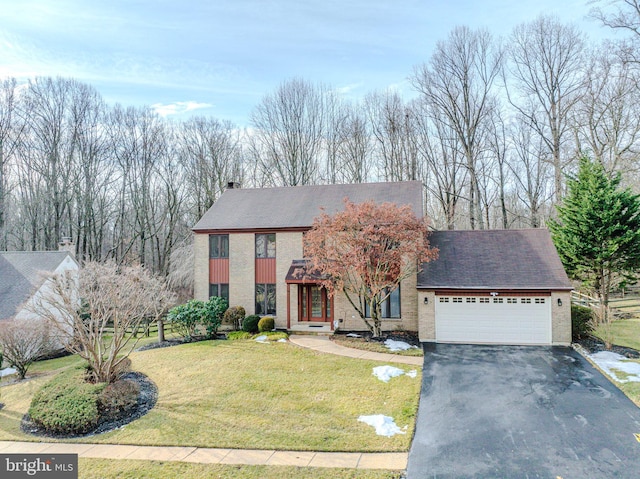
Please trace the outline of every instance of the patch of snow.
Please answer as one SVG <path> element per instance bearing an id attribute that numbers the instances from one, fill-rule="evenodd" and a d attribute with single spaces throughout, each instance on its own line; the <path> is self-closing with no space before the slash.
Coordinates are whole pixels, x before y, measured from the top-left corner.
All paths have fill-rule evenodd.
<path id="1" fill-rule="evenodd" d="M 632 361 L 622 355 L 609 351 L 601 351 L 587 356 L 613 379 L 621 383 L 632 382 L 640 382 L 640 363 Z M 627 374 L 627 376 L 623 378 L 618 377 L 617 371 L 621 371 Z"/>
<path id="2" fill-rule="evenodd" d="M 405 434 L 407 433 L 397 426 L 393 418 L 382 415 L 371 415 L 367 416 L 359 416 L 358 421 L 374 427 L 377 435 L 389 437 L 399 434 Z"/>
<path id="3" fill-rule="evenodd" d="M 403 341 L 399 341 L 390 339 L 388 339 L 383 343 L 391 352 L 404 351 L 410 349 L 417 349 L 417 347 L 409 344 Z"/>
<path id="4" fill-rule="evenodd" d="M 16 373 L 16 369 L 8 367 L 9 368 L 7 368 L 0 370 L 0 377 L 3 377 L 11 375 Z"/>
<path id="5" fill-rule="evenodd" d="M 287 339 L 282 338 L 280 339 L 276 342 L 285 343 L 287 342 Z"/>
<path id="6" fill-rule="evenodd" d="M 362 336 L 358 334 L 354 333 L 350 333 L 346 334 L 346 337 L 355 338 L 361 338 Z"/>
<path id="7" fill-rule="evenodd" d="M 260 335 L 254 339 L 254 341 L 264 343 L 268 341 L 268 339 L 267 335 Z"/>
<path id="8" fill-rule="evenodd" d="M 391 378 L 399 376 L 404 374 L 404 370 L 391 366 L 386 365 L 384 366 L 373 367 L 373 375 L 379 379 L 384 382 L 388 382 Z"/>
<path id="9" fill-rule="evenodd" d="M 399 376 L 405 374 L 410 377 L 413 378 L 417 377 L 417 370 L 412 370 L 408 372 L 396 367 L 387 365 L 383 366 L 373 367 L 373 375 L 379 379 L 384 382 L 388 382 L 391 378 Z"/>

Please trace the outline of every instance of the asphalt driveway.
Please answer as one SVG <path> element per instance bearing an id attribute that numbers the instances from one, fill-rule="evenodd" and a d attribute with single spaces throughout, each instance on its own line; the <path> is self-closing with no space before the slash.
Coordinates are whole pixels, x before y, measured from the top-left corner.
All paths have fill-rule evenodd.
<path id="1" fill-rule="evenodd" d="M 432 478 L 580 478 L 640 478 L 640 441 L 634 434 L 640 434 L 640 410 L 582 357 L 570 348 L 426 344 L 422 388 L 415 437 L 410 451 L 407 473 L 408 479 Z"/>

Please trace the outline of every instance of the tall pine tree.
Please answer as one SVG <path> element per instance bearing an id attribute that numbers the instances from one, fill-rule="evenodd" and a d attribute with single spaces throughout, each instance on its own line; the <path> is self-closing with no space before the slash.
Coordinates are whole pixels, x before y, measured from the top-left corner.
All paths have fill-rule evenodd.
<path id="1" fill-rule="evenodd" d="M 620 189 L 620 174 L 609 177 L 600 163 L 594 161 L 587 157 L 581 157 L 578 175 L 567 180 L 568 192 L 561 205 L 557 206 L 558 219 L 549 221 L 549 225 L 555 245 L 569 276 L 581 281 L 585 286 L 594 291 L 603 306 L 603 321 L 609 322 L 608 312 L 609 293 L 620 281 L 636 279 L 640 268 L 640 196 L 634 194 L 628 189 Z"/>

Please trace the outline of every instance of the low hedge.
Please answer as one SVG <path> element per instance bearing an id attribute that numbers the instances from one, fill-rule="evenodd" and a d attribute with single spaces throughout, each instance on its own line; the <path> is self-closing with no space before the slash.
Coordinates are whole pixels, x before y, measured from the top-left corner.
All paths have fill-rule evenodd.
<path id="1" fill-rule="evenodd" d="M 40 389 L 34 396 L 28 413 L 32 421 L 39 426 L 50 432 L 58 434 L 83 434 L 90 431 L 96 427 L 100 418 L 99 407 L 99 394 L 105 389 L 106 383 L 91 384 L 85 381 L 85 369 L 74 369 L 59 374 Z"/>
<path id="2" fill-rule="evenodd" d="M 571 309 L 572 337 L 573 341 L 585 338 L 593 331 L 593 311 L 588 307 L 572 304 Z"/>
<path id="3" fill-rule="evenodd" d="M 258 324 L 261 318 L 257 315 L 250 315 L 245 318 L 242 323 L 242 330 L 249 333 L 258 333 Z"/>
<path id="4" fill-rule="evenodd" d="M 269 316 L 264 316 L 259 320 L 258 325 L 258 330 L 259 332 L 263 332 L 272 331 L 275 327 L 275 321 L 273 317 Z"/>

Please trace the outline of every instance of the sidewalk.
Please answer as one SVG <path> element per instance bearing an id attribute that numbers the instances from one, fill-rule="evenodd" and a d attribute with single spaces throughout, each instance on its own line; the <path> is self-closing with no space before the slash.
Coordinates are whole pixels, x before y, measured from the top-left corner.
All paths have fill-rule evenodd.
<path id="1" fill-rule="evenodd" d="M 408 356 L 404 356 L 393 354 L 371 352 L 342 346 L 335 343 L 325 336 L 303 335 L 293 335 L 288 338 L 294 344 L 303 347 L 321 352 L 359 359 L 363 359 L 418 366 L 422 367 L 424 361 L 424 357 Z"/>
<path id="2" fill-rule="evenodd" d="M 82 458 L 90 458 L 171 461 L 212 464 L 243 465 L 276 465 L 308 467 L 404 470 L 407 466 L 408 453 L 355 453 L 296 451 L 250 450 L 185 447 L 174 447 L 92 444 L 0 441 L 0 453 L 47 454 L 77 454 Z"/>

